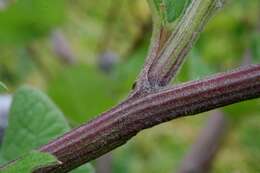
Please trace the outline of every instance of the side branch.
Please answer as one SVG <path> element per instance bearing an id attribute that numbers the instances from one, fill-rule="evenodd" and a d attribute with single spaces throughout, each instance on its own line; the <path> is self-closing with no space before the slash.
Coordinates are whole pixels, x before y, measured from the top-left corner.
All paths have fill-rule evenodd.
<path id="1" fill-rule="evenodd" d="M 175 27 L 172 30 L 166 27 L 159 23 L 160 19 L 156 12 L 153 13 L 153 22 L 154 22 L 151 42 L 148 55 L 146 61 L 142 70 L 137 80 L 133 91 L 130 95 L 136 97 L 145 96 L 151 93 L 159 90 L 169 84 L 171 80 L 175 77 L 177 73 L 184 61 L 186 56 L 198 38 L 201 32 L 211 18 L 224 4 L 225 0 L 192 0 L 189 5 L 187 9 L 184 10 L 184 13 L 177 22 Z M 156 11 L 153 0 L 149 0 L 150 7 L 152 11 Z"/>
<path id="2" fill-rule="evenodd" d="M 75 129 L 61 137 L 38 149 L 43 152 L 48 152 L 55 155 L 63 164 L 40 169 L 34 172 L 45 172 L 60 173 L 67 172 L 112 150 L 122 145 L 142 130 L 176 118 L 192 115 L 245 100 L 260 97 L 260 65 L 252 65 L 245 68 L 241 68 L 231 72 L 216 75 L 207 79 L 191 82 L 153 93 L 141 98 L 132 99 L 131 102 L 127 101 L 109 111 L 104 113 L 99 117 L 80 127 Z"/>
<path id="3" fill-rule="evenodd" d="M 193 45 L 199 37 L 199 35 L 207 23 L 216 12 L 222 7 L 225 0 L 192 0 L 190 4 L 181 18 L 176 27 L 172 32 L 163 45 L 163 47 L 157 52 L 157 56 L 150 65 L 147 73 L 148 77 L 151 87 L 159 88 L 168 85 L 171 79 L 175 77 L 183 62 L 188 52 L 189 52 Z"/>

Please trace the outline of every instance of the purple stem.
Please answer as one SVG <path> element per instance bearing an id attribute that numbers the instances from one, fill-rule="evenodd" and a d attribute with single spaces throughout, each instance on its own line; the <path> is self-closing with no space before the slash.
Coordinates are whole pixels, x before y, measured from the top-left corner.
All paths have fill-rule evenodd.
<path id="1" fill-rule="evenodd" d="M 62 164 L 40 169 L 34 172 L 45 172 L 60 173 L 67 172 L 85 163 L 97 158 L 114 149 L 122 145 L 142 130 L 146 129 L 167 121 L 184 116 L 193 115 L 213 109 L 246 100 L 260 97 L 260 65 L 251 65 L 251 66 L 240 68 L 231 72 L 218 74 L 206 79 L 191 82 L 155 92 L 143 97 L 133 96 L 117 106 L 99 116 L 95 119 L 71 131 L 59 138 L 38 149 L 43 152 L 47 152 L 55 155 L 62 163 Z"/>

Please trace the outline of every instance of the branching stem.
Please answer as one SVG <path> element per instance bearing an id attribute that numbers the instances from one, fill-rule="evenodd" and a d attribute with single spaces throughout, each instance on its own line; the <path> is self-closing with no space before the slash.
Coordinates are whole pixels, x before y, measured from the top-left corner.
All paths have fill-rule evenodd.
<path id="1" fill-rule="evenodd" d="M 131 138 L 142 130 L 173 119 L 185 116 L 192 115 L 245 100 L 260 97 L 260 65 L 252 65 L 245 68 L 241 68 L 231 72 L 216 75 L 207 79 L 186 83 L 153 93 L 143 97 L 132 97 L 130 102 L 127 101 L 112 109 L 86 124 L 72 131 L 40 148 L 40 151 L 47 152 L 55 155 L 63 164 L 35 171 L 38 172 L 55 172 L 60 173 L 67 172 L 116 148 L 124 144 Z"/>
<path id="2" fill-rule="evenodd" d="M 215 12 L 222 4 L 224 0 L 193 0 L 174 31 L 169 33 L 162 28 L 154 28 L 154 33 L 147 60 L 133 90 L 127 99 L 120 104 L 99 116 L 95 119 L 75 129 L 47 144 L 38 149 L 41 151 L 50 153 L 56 156 L 62 164 L 39 169 L 34 172 L 39 173 L 65 173 L 87 162 L 97 158 L 110 151 L 122 145 L 139 132 L 143 130 L 173 119 L 185 116 L 192 115 L 245 100 L 256 98 L 260 97 L 260 65 L 253 65 L 235 70 L 231 72 L 227 73 L 218 74 L 209 78 L 204 79 L 170 87 L 168 89 L 164 88 L 176 74 L 188 52 L 206 23 Z"/>

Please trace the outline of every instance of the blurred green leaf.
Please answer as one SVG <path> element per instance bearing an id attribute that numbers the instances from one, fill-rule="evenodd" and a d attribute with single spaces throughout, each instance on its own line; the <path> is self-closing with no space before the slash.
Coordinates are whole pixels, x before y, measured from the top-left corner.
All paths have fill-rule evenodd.
<path id="1" fill-rule="evenodd" d="M 147 51 L 147 44 L 144 44 L 134 52 L 123 62 L 118 65 L 116 65 L 111 74 L 104 74 L 101 70 L 96 67 L 91 66 L 87 65 L 80 65 L 67 68 L 63 73 L 62 71 L 58 77 L 49 83 L 48 93 L 55 102 L 64 112 L 67 117 L 74 123 L 78 124 L 86 121 L 96 116 L 102 112 L 114 106 L 117 102 L 128 94 L 134 82 L 137 77 L 140 70 L 142 68 Z"/>
<path id="2" fill-rule="evenodd" d="M 1 54 L 0 63 L 0 79 L 1 79 L 12 88 L 12 86 L 17 85 L 25 80 L 30 75 L 34 68 L 34 64 L 31 58 L 32 54 L 23 46 L 19 47 L 20 46 L 8 45 L 2 46 L 0 42 L 0 50 Z"/>
<path id="3" fill-rule="evenodd" d="M 82 123 L 106 110 L 115 104 L 118 98 L 116 94 L 113 90 L 114 81 L 108 77 L 99 70 L 93 67 L 82 65 L 84 66 L 75 66 L 67 69 L 62 73 L 53 81 L 50 83 L 48 92 L 50 96 L 56 103 L 64 112 L 68 118 L 76 123 Z"/>
<path id="4" fill-rule="evenodd" d="M 248 100 L 244 102 L 237 103 L 233 105 L 228 106 L 223 109 L 225 112 L 233 122 L 237 124 L 239 122 L 241 122 L 241 120 L 251 118 L 246 115 L 252 115 L 256 113 L 259 113 L 259 108 L 260 104 L 259 99 L 255 99 L 253 100 Z"/>
<path id="5" fill-rule="evenodd" d="M 190 54 L 190 56 L 187 63 L 189 64 L 189 72 L 190 80 L 196 80 L 206 76 L 210 75 L 214 73 L 214 70 L 211 68 L 210 68 L 209 64 L 206 63 L 204 58 L 200 56 L 200 55 L 196 49 L 193 49 Z"/>
<path id="6" fill-rule="evenodd" d="M 70 173 L 95 173 L 95 171 L 94 167 L 90 164 L 86 164 L 74 170 L 70 171 Z"/>
<path id="7" fill-rule="evenodd" d="M 255 32 L 257 33 L 254 33 L 252 37 L 251 48 L 252 53 L 253 63 L 260 63 L 260 32 Z"/>
<path id="8" fill-rule="evenodd" d="M 242 145 L 245 151 L 247 151 L 249 155 L 248 154 L 247 161 L 245 161 L 249 164 L 250 168 L 252 168 L 250 172 L 251 172 L 254 170 L 258 172 L 260 171 L 259 161 L 260 159 L 260 150 L 259 145 L 260 147 L 260 133 L 259 122 L 260 120 L 259 115 L 255 114 L 257 115 L 251 116 L 251 117 L 244 120 L 239 128 L 240 138 Z"/>
<path id="9" fill-rule="evenodd" d="M 34 170 L 43 166 L 46 166 L 52 164 L 57 163 L 57 159 L 53 156 L 51 154 L 43 153 L 37 151 L 33 151 L 25 155 L 15 162 L 1 169 L 0 170 L 1 173 L 30 173 Z"/>
<path id="10" fill-rule="evenodd" d="M 1 152 L 0 155 L 0 165 L 3 163 L 5 163 L 5 161 L 1 155 Z"/>
<path id="11" fill-rule="evenodd" d="M 13 44 L 17 42 L 25 42 L 34 38 L 42 35 L 48 33 L 50 29 L 56 26 L 62 22 L 64 17 L 64 0 L 19 0 L 9 6 L 5 9 L 0 11 L 0 43 L 11 43 Z"/>
<path id="12" fill-rule="evenodd" d="M 143 46 L 137 50 L 131 55 L 128 57 L 126 62 L 124 62 L 117 66 L 115 70 L 113 75 L 114 75 L 116 80 L 114 85 L 116 89 L 115 89 L 118 94 L 122 97 L 125 97 L 131 90 L 134 83 L 144 63 L 146 54 L 147 54 L 147 49 L 146 45 L 144 48 Z"/>

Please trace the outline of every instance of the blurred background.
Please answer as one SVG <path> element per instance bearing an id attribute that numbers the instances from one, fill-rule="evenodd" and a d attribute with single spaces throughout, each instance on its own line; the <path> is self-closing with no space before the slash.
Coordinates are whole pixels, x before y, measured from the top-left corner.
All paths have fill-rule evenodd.
<path id="1" fill-rule="evenodd" d="M 97 0 L 93 1 L 79 0 L 0 0 L 0 79 L 8 88 L 8 92 L 0 94 L 0 142 L 3 130 L 7 125 L 7 115 L 12 93 L 20 86 L 24 84 L 29 84 L 44 91 L 56 104 L 63 111 L 71 125 L 75 127 L 84 122 L 88 121 L 117 103 L 128 94 L 144 62 L 149 44 L 152 28 L 151 14 L 146 0 Z M 210 170 L 214 173 L 260 173 L 260 100 L 258 99 L 226 107 L 216 113 L 209 112 L 202 115 L 175 120 L 141 132 L 128 143 L 94 162 L 97 173 L 169 173 L 178 172 L 186 163 L 193 150 L 200 150 L 196 147 L 196 141 L 203 141 L 203 135 L 211 122 L 210 119 L 216 114 L 222 117 L 221 121 L 217 120 L 213 121 L 222 134 L 214 136 L 213 140 L 219 140 L 212 156 L 212 166 Z M 189 55 L 188 59 L 183 67 L 174 83 L 178 83 L 201 78 L 214 73 L 229 70 L 247 64 L 260 62 L 260 0 L 230 0 L 222 11 L 210 21 L 205 30 Z"/>

